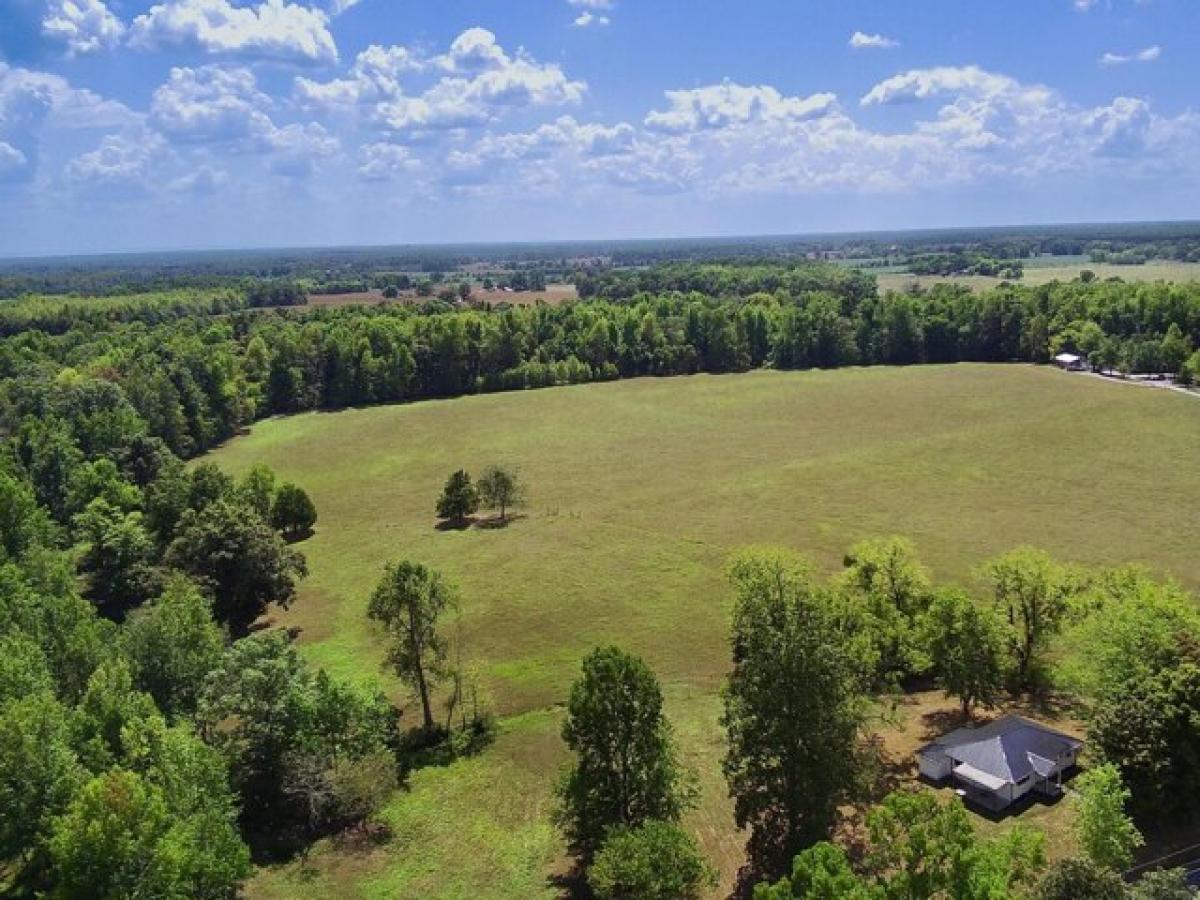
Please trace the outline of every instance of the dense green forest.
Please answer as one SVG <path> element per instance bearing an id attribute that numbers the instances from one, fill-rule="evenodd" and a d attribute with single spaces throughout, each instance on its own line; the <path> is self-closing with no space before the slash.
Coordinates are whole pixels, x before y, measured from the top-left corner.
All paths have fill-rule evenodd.
<path id="1" fill-rule="evenodd" d="M 0 307 L 0 803 L 0 855 L 10 887 L 31 894 L 51 887 L 64 896 L 226 897 L 248 872 L 251 850 L 263 858 L 367 818 L 404 768 L 429 750 L 430 713 L 417 746 L 407 745 L 388 699 L 309 668 L 283 633 L 255 633 L 254 622 L 273 604 L 288 605 L 307 566 L 291 542 L 312 528 L 317 513 L 302 492 L 260 466 L 236 481 L 211 464 L 183 464 L 261 417 L 298 411 L 638 376 L 967 360 L 1044 362 L 1059 349 L 1079 350 L 1098 367 L 1187 373 L 1199 367 L 1200 286 L 1078 282 L 1035 288 L 1006 286 L 978 295 L 951 288 L 879 297 L 869 276 L 832 265 L 682 264 L 605 275 L 580 285 L 588 299 L 559 306 L 459 310 L 446 304 L 307 310 L 250 310 L 249 305 L 291 305 L 299 296 L 292 289 L 245 285 L 93 300 L 21 299 Z M 799 651 L 825 653 L 830 641 L 866 640 L 844 659 L 870 659 L 869 671 L 837 672 L 830 727 L 840 741 L 857 729 L 859 695 L 928 669 L 922 624 L 937 612 L 948 629 L 973 625 L 953 597 L 939 607 L 924 586 L 912 609 L 900 603 L 879 627 L 846 628 L 884 615 L 875 605 L 821 611 L 826 641 L 791 634 Z M 1178 668 L 1189 647 L 1164 635 L 1182 615 L 1177 596 L 1133 573 L 1090 580 L 1087 602 L 1102 604 L 1108 595 L 1135 596 L 1164 617 L 1153 678 L 1090 670 L 1079 673 L 1097 698 L 1133 697 L 1144 711 L 1166 702 L 1194 703 L 1193 671 Z M 802 821 L 749 799 L 737 814 L 784 862 L 818 835 L 842 786 L 834 785 L 821 808 Z M 1182 761 L 1170 783 L 1124 752 L 1126 731 L 1142 727 L 1110 703 L 1100 727 L 1127 776 L 1165 804 L 1195 788 Z M 763 742 L 755 736 L 755 696 L 745 695 L 746 708 L 730 706 L 730 779 L 752 795 Z M 748 558 L 738 586 L 748 619 L 735 623 L 750 646 L 761 572 L 782 565 L 797 584 L 786 600 L 802 611 L 822 592 L 788 562 Z M 1054 596 L 1058 614 L 1068 609 L 1069 576 L 1042 557 L 1018 557 L 998 575 Z M 398 580 L 394 596 L 380 586 L 371 616 L 401 623 L 405 585 L 422 578 L 427 601 L 440 597 L 436 574 L 402 566 L 387 573 Z M 600 848 L 586 785 L 563 800 L 584 859 Z M 1009 675 L 1020 690 L 1034 683 L 1042 646 L 1030 635 Z M 656 818 L 673 819 L 686 804 L 669 759 Z M 959 689 L 967 706 L 998 691 L 998 669 Z M 469 752 L 482 724 L 464 718 L 444 753 Z M 595 661 L 649 686 L 649 676 L 618 656 Z M 1162 742 L 1181 761 L 1191 740 L 1167 723 Z M 677 841 L 678 833 L 623 834 L 631 855 L 646 841 Z M 616 885 L 622 876 L 614 850 L 600 867 Z M 580 697 L 580 747 L 590 706 Z"/>

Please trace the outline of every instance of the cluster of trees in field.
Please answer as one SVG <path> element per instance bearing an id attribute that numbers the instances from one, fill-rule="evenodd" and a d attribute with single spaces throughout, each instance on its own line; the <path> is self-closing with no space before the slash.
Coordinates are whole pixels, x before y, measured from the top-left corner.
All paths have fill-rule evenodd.
<path id="1" fill-rule="evenodd" d="M 908 541 L 891 538 L 860 543 L 847 555 L 844 572 L 823 582 L 809 563 L 790 551 L 757 548 L 734 555 L 728 570 L 735 597 L 730 638 L 731 668 L 722 693 L 727 744 L 723 767 L 739 828 L 746 829 L 756 900 L 847 898 L 1071 898 L 1081 900 L 1191 897 L 1181 872 L 1158 873 L 1130 888 L 1119 878 L 1143 840 L 1135 822 L 1196 822 L 1194 754 L 1200 749 L 1200 696 L 1193 687 L 1200 672 L 1200 616 L 1192 596 L 1137 569 L 1089 570 L 1060 564 L 1039 550 L 1017 549 L 986 564 L 980 572 L 991 590 L 984 598 L 933 584 Z M 696 798 L 695 777 L 681 763 L 658 683 L 644 662 L 613 646 L 589 653 L 571 693 L 562 734 L 575 762 L 559 784 L 557 821 L 599 897 L 696 897 L 713 879 L 694 839 L 679 823 Z M 865 740 L 888 695 L 921 677 L 932 677 L 970 713 L 976 705 L 992 707 L 1006 696 L 1055 689 L 1069 692 L 1086 717 L 1094 764 L 1075 781 L 1071 800 L 1082 857 L 1046 866 L 1043 835 L 1020 824 L 1001 838 L 979 838 L 961 801 L 906 789 L 879 798 L 874 745 Z M 852 855 L 831 839 L 848 805 L 872 805 L 865 817 L 866 845 Z"/>
<path id="2" fill-rule="evenodd" d="M 466 470 L 458 470 L 448 478 L 435 507 L 438 517 L 451 526 L 461 526 L 469 522 L 470 517 L 482 507 L 498 512 L 498 524 L 507 525 L 509 511 L 522 505 L 526 498 L 526 487 L 517 470 L 512 466 L 491 465 L 486 468 L 476 482 Z"/>
<path id="3" fill-rule="evenodd" d="M 1088 249 L 1088 256 L 1093 262 L 1120 265 L 1142 265 L 1151 260 L 1160 260 L 1184 262 L 1200 262 L 1200 239 L 1183 240 L 1146 243 L 1104 242 L 1091 245 Z"/>
<path id="4" fill-rule="evenodd" d="M 925 254 L 915 256 L 909 259 L 906 264 L 908 271 L 918 275 L 967 276 L 974 275 L 995 277 L 1007 280 L 1020 280 L 1024 274 L 1024 263 L 1019 259 L 997 258 L 986 254 L 975 252 L 958 251 L 951 253 Z"/>

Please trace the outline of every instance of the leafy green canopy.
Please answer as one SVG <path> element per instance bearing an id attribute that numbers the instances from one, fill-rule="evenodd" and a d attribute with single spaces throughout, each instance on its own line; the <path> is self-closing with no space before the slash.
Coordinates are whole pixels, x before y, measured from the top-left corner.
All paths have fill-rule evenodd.
<path id="1" fill-rule="evenodd" d="M 729 742 L 723 765 L 739 827 L 749 827 L 751 855 L 769 868 L 829 834 L 837 806 L 852 793 L 857 777 L 857 737 L 864 718 L 863 687 L 869 669 L 862 650 L 841 627 L 832 594 L 815 583 L 809 566 L 797 556 L 780 550 L 749 550 L 736 555 L 728 567 L 735 594 L 731 637 L 732 669 L 723 692 L 724 708 L 722 719 Z"/>
<path id="2" fill-rule="evenodd" d="M 674 822 L 695 798 L 691 775 L 679 763 L 670 725 L 663 715 L 661 691 L 657 679 L 643 661 L 615 647 L 601 647 L 584 657 L 581 676 L 572 686 L 561 736 L 574 755 L 574 761 L 557 788 L 559 807 L 555 816 L 573 848 L 587 859 L 602 844 L 610 828 L 618 827 L 636 828 L 651 820 Z"/>
<path id="3" fill-rule="evenodd" d="M 634 828 L 622 826 L 610 830 L 588 873 L 588 883 L 598 900 L 622 900 L 635 897 L 641 900 L 697 900 L 705 889 L 715 886 L 715 873 L 705 862 L 693 837 L 672 823 L 649 820 Z"/>
<path id="4" fill-rule="evenodd" d="M 929 792 L 894 792 L 867 815 L 868 841 L 865 855 L 858 866 L 853 866 L 842 848 L 827 842 L 819 842 L 795 856 L 791 874 L 774 885 L 758 884 L 753 900 L 909 900 L 916 898 L 952 897 L 956 900 L 991 900 L 1017 895 L 1031 883 L 1044 862 L 1042 835 L 1019 826 L 1000 838 L 985 840 L 978 837 L 960 800 L 941 801 Z"/>

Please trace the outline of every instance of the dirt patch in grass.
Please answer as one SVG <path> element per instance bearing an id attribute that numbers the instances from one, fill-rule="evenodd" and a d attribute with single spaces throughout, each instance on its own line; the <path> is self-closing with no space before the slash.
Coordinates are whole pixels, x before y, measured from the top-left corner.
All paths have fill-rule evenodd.
<path id="1" fill-rule="evenodd" d="M 547 284 L 545 291 L 509 292 L 501 290 L 491 290 L 475 289 L 472 294 L 472 301 L 494 306 L 504 302 L 514 306 L 531 306 L 540 303 L 555 305 L 579 298 L 574 284 Z"/>

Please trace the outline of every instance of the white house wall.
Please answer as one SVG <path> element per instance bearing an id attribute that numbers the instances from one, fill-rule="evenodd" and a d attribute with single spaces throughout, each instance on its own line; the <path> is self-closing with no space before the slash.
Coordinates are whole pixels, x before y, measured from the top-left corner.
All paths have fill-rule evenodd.
<path id="1" fill-rule="evenodd" d="M 918 756 L 920 775 L 935 781 L 940 781 L 950 776 L 953 766 L 953 761 L 943 753 L 923 753 Z"/>

